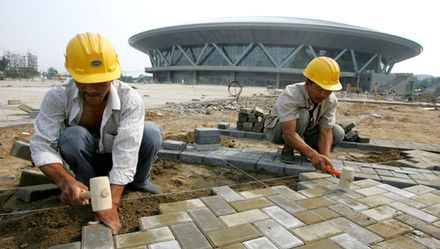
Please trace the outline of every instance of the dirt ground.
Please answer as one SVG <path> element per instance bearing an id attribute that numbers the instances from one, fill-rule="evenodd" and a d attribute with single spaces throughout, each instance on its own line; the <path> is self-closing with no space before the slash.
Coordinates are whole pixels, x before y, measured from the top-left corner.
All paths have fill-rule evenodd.
<path id="1" fill-rule="evenodd" d="M 33 167 L 29 162 L 9 156 L 9 151 L 14 140 L 27 140 L 33 135 L 32 125 L 27 125 L 0 129 L 0 248 L 41 248 L 81 240 L 81 227 L 94 217 L 89 207 L 65 207 L 56 196 L 29 204 L 15 200 L 15 190 L 18 185 L 21 170 Z M 138 230 L 138 217 L 158 214 L 157 204 L 200 197 L 210 195 L 210 188 L 215 186 L 230 185 L 237 190 L 260 188 L 265 186 L 284 185 L 295 187 L 296 177 L 286 177 L 260 172 L 249 172 L 245 173 L 229 168 L 223 168 L 200 165 L 192 165 L 169 160 L 159 159 L 154 165 L 152 177 L 154 182 L 161 187 L 165 195 L 153 196 L 136 192 L 125 192 L 121 204 L 121 217 L 123 225 L 122 233 Z M 380 139 L 440 144 L 439 110 L 393 105 L 359 104 L 339 102 L 337 120 L 354 120 L 360 135 L 374 139 Z M 234 127 L 238 114 L 237 110 L 213 110 L 211 114 L 188 112 L 177 112 L 172 108 L 166 109 L 152 109 L 147 111 L 146 120 L 155 122 L 161 126 L 164 132 L 164 138 L 193 142 L 193 132 L 195 127 L 216 127 L 219 122 L 229 122 Z M 333 154 L 333 158 L 345 160 L 381 163 L 386 164 L 401 157 L 398 152 L 382 153 L 373 153 L 337 148 Z M 277 147 L 269 142 L 227 137 L 222 137 L 222 146 L 261 151 L 276 151 Z M 256 96 L 240 100 L 238 104 L 242 107 L 253 107 L 258 105 L 268 112 L 276 97 Z"/>

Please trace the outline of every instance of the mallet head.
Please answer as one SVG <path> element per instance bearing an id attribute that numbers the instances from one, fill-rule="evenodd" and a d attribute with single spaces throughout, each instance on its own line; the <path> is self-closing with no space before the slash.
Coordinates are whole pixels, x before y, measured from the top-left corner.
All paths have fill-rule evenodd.
<path id="1" fill-rule="evenodd" d="M 102 176 L 100 177 L 95 177 L 90 179 L 90 196 L 92 209 L 94 212 L 99 211 L 107 210 L 112 208 L 112 199 L 110 185 L 109 180 L 107 176 Z"/>

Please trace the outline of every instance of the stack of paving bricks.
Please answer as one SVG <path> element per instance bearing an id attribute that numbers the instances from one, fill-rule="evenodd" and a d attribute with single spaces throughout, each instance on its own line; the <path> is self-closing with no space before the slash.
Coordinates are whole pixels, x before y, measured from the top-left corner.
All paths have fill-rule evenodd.
<path id="1" fill-rule="evenodd" d="M 196 150 L 203 151 L 216 150 L 220 148 L 220 137 L 221 133 L 219 129 L 215 128 L 196 128 L 195 130 L 195 134 L 194 149 Z"/>
<path id="2" fill-rule="evenodd" d="M 277 186 L 240 192 L 236 192 L 228 186 L 212 188 L 213 196 L 170 203 L 159 204 L 160 215 L 139 217 L 140 231 L 113 236 L 109 229 L 101 225 L 83 227 L 81 241 L 49 248 L 53 249 L 80 248 L 136 248 L 140 249 L 179 248 L 185 249 L 226 248 L 258 249 L 297 248 L 302 249 L 321 248 L 325 249 L 350 248 L 362 249 L 369 248 L 383 249 L 388 248 L 410 249 L 429 248 L 440 248 L 440 191 L 423 185 L 401 189 L 369 179 L 353 182 L 350 190 L 338 189 L 338 179 L 322 173 L 305 173 L 300 175 L 297 192 L 285 186 Z"/>
<path id="3" fill-rule="evenodd" d="M 369 143 L 370 141 L 370 139 L 368 138 L 359 136 L 358 133 L 357 129 L 355 127 L 355 123 L 351 121 L 346 120 L 344 121 L 339 121 L 337 124 L 341 126 L 344 130 L 345 132 L 344 141 L 356 142 L 361 143 Z"/>
<path id="4" fill-rule="evenodd" d="M 264 123 L 267 116 L 268 115 L 264 113 L 263 109 L 259 107 L 254 107 L 256 108 L 241 108 L 238 115 L 238 121 L 236 122 L 236 126 L 237 130 L 242 130 L 248 132 L 255 132 L 259 133 L 263 132 L 264 128 Z"/>

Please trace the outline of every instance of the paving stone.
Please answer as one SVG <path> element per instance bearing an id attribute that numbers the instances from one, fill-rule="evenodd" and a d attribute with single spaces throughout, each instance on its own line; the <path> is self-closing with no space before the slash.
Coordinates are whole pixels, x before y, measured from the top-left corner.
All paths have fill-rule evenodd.
<path id="1" fill-rule="evenodd" d="M 416 180 L 415 182 L 418 184 L 429 186 L 437 189 L 440 189 L 440 179 L 437 179 L 433 180 Z"/>
<path id="2" fill-rule="evenodd" d="M 162 242 L 171 240 L 175 240 L 173 235 L 168 227 L 162 227 L 160 228 L 152 229 L 143 231 L 135 232 L 119 235 L 114 235 L 114 240 L 116 248 L 129 248 L 137 246 L 140 246 L 148 244 Z"/>
<path id="3" fill-rule="evenodd" d="M 303 200 L 299 200 L 295 202 L 306 209 L 314 209 L 318 208 L 332 205 L 336 204 L 336 202 L 330 199 L 323 197 L 316 197 L 318 198 L 312 198 Z"/>
<path id="4" fill-rule="evenodd" d="M 212 188 L 212 190 L 216 195 L 220 196 L 226 200 L 226 201 L 231 202 L 229 201 L 245 200 L 245 198 L 227 186 L 222 186 L 220 187 L 216 187 Z"/>
<path id="5" fill-rule="evenodd" d="M 222 249 L 247 249 L 242 245 L 244 244 L 239 243 L 238 244 L 234 244 L 229 246 L 222 247 Z"/>
<path id="6" fill-rule="evenodd" d="M 20 187 L 24 187 L 28 186 L 46 184 L 53 183 L 51 179 L 45 175 L 45 174 L 38 170 L 23 169 L 21 173 L 19 184 Z"/>
<path id="7" fill-rule="evenodd" d="M 202 160 L 203 164 L 213 166 L 222 166 L 220 167 L 228 166 L 228 165 L 227 161 L 222 158 L 221 156 L 208 154 L 209 155 L 203 155 Z"/>
<path id="8" fill-rule="evenodd" d="M 113 242 L 112 233 L 111 229 L 104 225 L 95 225 L 91 226 L 82 226 L 81 248 L 84 249 L 107 248 L 111 249 L 115 248 Z"/>
<path id="9" fill-rule="evenodd" d="M 205 151 L 213 151 L 218 150 L 220 149 L 220 145 L 219 143 L 205 144 L 194 143 L 193 146 L 194 150 L 198 152 Z M 219 140 L 219 139 L 220 138 L 216 139 Z"/>
<path id="10" fill-rule="evenodd" d="M 393 219 L 390 219 L 385 221 L 374 224 L 367 227 L 369 230 L 375 233 L 386 240 L 387 240 L 398 237 L 404 234 L 413 230 L 415 230 L 413 228 L 402 223 L 397 220 Z"/>
<path id="11" fill-rule="evenodd" d="M 353 190 L 356 192 L 365 196 L 369 196 L 374 195 L 383 194 L 387 192 L 386 190 L 375 186 L 371 187 L 370 187 Z"/>
<path id="12" fill-rule="evenodd" d="M 291 164 L 285 164 L 285 175 L 290 176 L 294 176 L 306 173 L 311 173 L 315 171 L 316 170 L 310 163 L 302 161 L 301 165 L 295 164 L 297 163 Z"/>
<path id="13" fill-rule="evenodd" d="M 303 241 L 307 244 L 313 242 L 328 238 L 341 233 L 343 232 L 328 221 L 318 223 L 314 224 L 303 227 L 293 229 L 292 232 Z"/>
<path id="14" fill-rule="evenodd" d="M 29 143 L 28 143 L 21 141 L 15 141 L 13 144 L 9 154 L 15 157 L 17 157 L 24 160 L 31 161 L 32 161 L 30 147 Z"/>
<path id="15" fill-rule="evenodd" d="M 361 213 L 353 211 L 352 209 L 342 204 L 336 204 L 338 205 L 330 206 L 329 208 L 334 211 L 338 213 L 348 219 L 354 222 L 363 227 L 370 225 L 376 222 L 377 221 L 375 221 L 369 217 Z"/>
<path id="16" fill-rule="evenodd" d="M 305 244 L 303 242 L 293 235 L 282 226 L 274 220 L 269 219 L 254 223 L 258 230 L 260 231 L 271 241 L 279 248 L 291 248 Z M 259 248 L 264 248 L 263 246 Z"/>
<path id="17" fill-rule="evenodd" d="M 195 137 L 201 138 L 208 137 L 216 137 L 220 136 L 221 132 L 219 129 L 215 128 L 195 128 Z"/>
<path id="18" fill-rule="evenodd" d="M 300 212 L 293 215 L 303 222 L 308 225 L 339 217 L 340 215 L 326 207 L 310 210 L 304 212 Z"/>
<path id="19" fill-rule="evenodd" d="M 412 227 L 417 230 L 419 230 L 434 237 L 435 238 L 440 238 L 440 228 L 430 224 L 422 221 L 410 215 L 406 214 L 404 214 L 397 216 L 396 219 Z"/>
<path id="20" fill-rule="evenodd" d="M 410 179 L 398 178 L 394 177 L 390 177 L 382 176 L 381 178 L 383 183 L 384 183 L 400 188 L 404 188 L 416 185 L 418 184 L 414 181 Z"/>
<path id="21" fill-rule="evenodd" d="M 205 205 L 218 217 L 219 216 L 236 213 L 236 212 L 222 197 L 218 196 L 211 196 L 207 197 L 204 197 L 200 198 Z"/>
<path id="22" fill-rule="evenodd" d="M 305 226 L 305 224 L 293 216 L 288 213 L 284 210 L 277 206 L 273 206 L 271 207 L 263 208 L 262 211 L 264 212 L 273 219 L 283 226 L 288 229 L 292 229 L 298 227 Z"/>
<path id="23" fill-rule="evenodd" d="M 277 249 L 277 248 L 270 240 L 265 237 L 260 238 L 243 242 L 243 245 L 248 249 L 258 249 L 262 248 L 273 249 Z"/>
<path id="24" fill-rule="evenodd" d="M 203 155 L 199 153 L 191 151 L 182 151 L 179 156 L 179 160 L 186 163 L 197 164 L 203 163 L 202 162 Z"/>
<path id="25" fill-rule="evenodd" d="M 162 146 L 164 149 L 173 150 L 180 150 L 178 151 L 186 150 L 187 146 L 187 143 L 182 141 L 169 140 L 165 140 L 162 142 Z"/>
<path id="26" fill-rule="evenodd" d="M 226 130 L 230 128 L 230 124 L 227 122 L 220 122 L 219 124 L 218 122 L 218 126 L 217 128 L 219 129 Z"/>
<path id="27" fill-rule="evenodd" d="M 366 180 L 362 180 L 354 181 L 353 184 L 358 186 L 362 188 L 371 187 L 382 183 L 380 182 L 375 180 L 369 179 L 364 179 Z"/>
<path id="28" fill-rule="evenodd" d="M 258 161 L 257 159 L 239 158 L 228 158 L 227 161 L 231 164 L 238 168 L 245 170 L 249 170 L 254 171 L 256 170 L 257 161 Z"/>
<path id="29" fill-rule="evenodd" d="M 408 187 L 403 190 L 405 190 L 407 191 L 418 195 L 428 193 L 433 191 L 437 189 L 430 187 L 422 185 L 417 185 L 415 186 Z"/>
<path id="30" fill-rule="evenodd" d="M 178 160 L 180 159 L 180 151 L 171 150 L 161 149 L 160 149 L 158 153 L 158 157 L 161 158 L 167 159 Z"/>
<path id="31" fill-rule="evenodd" d="M 355 238 L 350 235 L 346 233 L 329 238 L 329 239 L 333 241 L 340 246 L 345 249 L 366 249 L 370 248 L 370 247 L 364 244 Z"/>
<path id="32" fill-rule="evenodd" d="M 390 207 L 386 206 L 381 206 L 371 209 L 362 211 L 362 213 L 368 216 L 377 221 L 382 221 L 393 218 L 398 215 L 402 213 Z"/>
<path id="33" fill-rule="evenodd" d="M 332 190 L 327 188 L 321 187 L 313 187 L 315 188 L 311 188 L 303 190 L 298 191 L 300 194 L 310 198 L 324 196 L 332 192 Z"/>
<path id="34" fill-rule="evenodd" d="M 219 229 L 225 228 L 224 226 L 218 219 L 208 208 L 204 207 L 205 208 L 201 208 L 189 209 L 188 211 L 189 215 L 190 215 L 201 230 L 206 233 L 207 232 Z"/>
<path id="35" fill-rule="evenodd" d="M 180 244 L 182 248 L 183 249 L 203 249 L 212 248 L 212 247 L 200 230 L 197 227 L 194 223 L 185 223 L 181 224 L 171 225 L 171 228 L 173 232 Z"/>
<path id="36" fill-rule="evenodd" d="M 195 137 L 194 144 L 202 145 L 209 144 L 219 144 L 220 142 L 220 136 L 216 136 L 214 137 L 205 137 L 199 138 L 201 137 Z"/>
<path id="37" fill-rule="evenodd" d="M 17 199 L 22 201 L 29 202 L 30 202 L 50 197 L 61 193 L 56 184 L 50 183 L 48 184 L 43 184 L 30 186 L 22 187 L 17 188 L 16 195 Z"/>
<path id="38" fill-rule="evenodd" d="M 423 221 L 430 223 L 434 222 L 438 220 L 438 217 L 434 216 L 430 214 L 420 210 L 412 207 L 400 202 L 394 202 L 389 204 L 387 204 L 391 207 L 400 211 L 411 215 Z"/>
<path id="39" fill-rule="evenodd" d="M 377 174 L 374 168 L 362 167 L 360 168 L 361 172 L 361 173 L 368 174 L 376 175 Z"/>
<path id="40" fill-rule="evenodd" d="M 303 182 L 306 181 L 310 181 L 316 179 L 332 177 L 331 175 L 323 173 L 317 172 L 310 172 L 306 173 L 301 173 L 299 176 L 299 181 Z"/>
<path id="41" fill-rule="evenodd" d="M 192 208 L 205 207 L 205 206 L 201 200 L 197 199 L 190 199 L 192 200 L 187 200 L 183 201 L 168 203 L 159 204 L 159 210 L 163 213 L 168 213 L 172 212 L 185 211 Z"/>
<path id="42" fill-rule="evenodd" d="M 296 187 L 297 191 L 299 191 L 311 188 L 318 187 L 318 184 L 312 181 L 305 181 L 303 182 L 298 182 Z"/>
<path id="43" fill-rule="evenodd" d="M 329 220 L 329 222 L 334 226 L 346 233 L 354 237 L 360 241 L 365 244 L 370 244 L 368 245 L 374 244 L 378 242 L 383 241 L 383 238 L 380 237 L 368 230 L 352 222 L 345 218 L 341 217 Z"/>
<path id="44" fill-rule="evenodd" d="M 428 213 L 437 217 L 440 217 L 440 204 L 434 204 L 436 205 L 432 205 L 427 207 L 423 209 L 422 210 Z"/>
<path id="45" fill-rule="evenodd" d="M 407 198 L 410 198 L 415 196 L 415 194 L 401 189 L 395 187 L 387 184 L 380 184 L 376 186 L 384 189 L 390 192 L 392 192 L 400 195 Z"/>
<path id="46" fill-rule="evenodd" d="M 388 192 L 390 193 L 385 193 L 384 196 L 391 199 L 404 203 L 415 208 L 422 208 L 426 207 L 426 204 L 416 201 L 415 200 L 406 198 L 400 195 L 394 194 L 396 193 Z"/>
<path id="47" fill-rule="evenodd" d="M 276 204 L 280 207 L 286 211 L 291 214 L 295 214 L 295 213 L 304 211 L 306 209 L 305 208 L 297 204 L 295 200 L 293 199 L 286 198 L 286 197 L 281 195 L 277 195 L 275 196 L 271 196 L 267 198 L 272 202 Z"/>
<path id="48" fill-rule="evenodd" d="M 306 199 L 306 197 L 291 189 L 285 186 L 275 186 L 270 188 L 274 191 L 289 199 L 294 200 Z"/>
<path id="49" fill-rule="evenodd" d="M 219 218 L 228 228 L 231 227 L 244 224 L 249 223 L 255 222 L 261 220 L 268 219 L 269 217 L 259 209 L 253 209 L 255 210 L 250 210 L 234 214 L 232 214 L 221 216 Z"/>
<path id="50" fill-rule="evenodd" d="M 380 206 L 385 205 L 394 201 L 394 200 L 383 195 L 371 195 L 373 196 L 369 196 L 357 199 L 357 201 L 358 201 L 370 207 L 370 208 Z"/>
<path id="51" fill-rule="evenodd" d="M 241 195 L 247 199 L 252 199 L 257 198 L 270 196 L 277 195 L 277 192 L 270 188 L 264 188 L 262 189 L 258 189 L 247 191 L 243 191 L 239 193 Z"/>
<path id="52" fill-rule="evenodd" d="M 181 248 L 176 240 L 172 240 L 170 241 L 163 242 L 152 244 L 151 243 L 148 247 L 148 249 L 181 249 Z"/>
<path id="53" fill-rule="evenodd" d="M 378 244 L 373 248 L 377 249 L 420 249 L 427 248 L 425 247 L 419 243 L 406 237 L 400 237 L 398 238 L 397 238 L 382 242 Z"/>
<path id="54" fill-rule="evenodd" d="M 416 230 L 411 233 L 405 235 L 407 237 L 421 244 L 422 244 L 428 248 L 432 248 L 432 249 L 436 248 L 440 248 L 440 240 L 434 238 L 420 231 Z"/>
<path id="55" fill-rule="evenodd" d="M 424 194 L 418 195 L 412 198 L 412 199 L 423 203 L 427 205 L 431 205 L 440 204 L 440 196 L 432 193 L 426 193 Z"/>
<path id="56" fill-rule="evenodd" d="M 243 225 L 237 226 L 225 229 L 218 230 L 207 233 L 207 237 L 212 243 L 216 247 L 222 247 L 226 246 L 231 245 L 260 237 L 262 234 L 258 231 L 257 231 L 255 227 L 250 224 L 245 224 Z"/>
<path id="57" fill-rule="evenodd" d="M 361 203 L 350 198 L 340 197 L 342 196 L 336 195 L 329 195 L 326 197 L 328 197 L 342 204 L 349 207 L 355 211 L 360 211 L 368 209 L 369 207 Z"/>
<path id="58" fill-rule="evenodd" d="M 381 169 L 375 169 L 377 174 L 380 176 L 387 176 L 392 177 L 395 175 L 391 172 L 393 171 Z"/>
<path id="59" fill-rule="evenodd" d="M 263 170 L 270 173 L 274 173 L 282 175 L 284 175 L 285 171 L 286 164 L 278 160 L 266 160 L 263 158 L 259 160 L 258 160 L 256 164 L 256 171 Z"/>
<path id="60" fill-rule="evenodd" d="M 65 244 L 54 246 L 49 247 L 48 249 L 80 249 L 81 247 L 81 242 L 75 242 L 71 243 Z"/>
<path id="61" fill-rule="evenodd" d="M 341 249 L 341 247 L 335 242 L 331 240 L 327 239 L 323 240 L 322 240 L 312 243 L 302 246 L 295 248 L 298 249 Z"/>
<path id="62" fill-rule="evenodd" d="M 181 211 L 177 212 L 171 212 L 164 214 L 152 216 L 145 217 L 141 217 L 139 220 L 141 230 L 146 230 L 161 227 L 167 226 L 173 224 L 177 224 L 181 223 L 190 222 L 192 221 L 191 217 L 184 211 Z"/>
<path id="63" fill-rule="evenodd" d="M 229 202 L 229 203 L 236 211 L 240 212 L 249 210 L 262 208 L 267 207 L 275 205 L 274 204 L 265 198 L 255 198 L 257 199 L 252 199 L 236 201 Z"/>

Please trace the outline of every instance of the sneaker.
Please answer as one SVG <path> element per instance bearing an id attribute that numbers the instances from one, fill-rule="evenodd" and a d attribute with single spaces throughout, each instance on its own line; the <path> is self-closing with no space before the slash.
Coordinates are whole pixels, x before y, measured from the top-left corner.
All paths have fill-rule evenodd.
<path id="1" fill-rule="evenodd" d="M 129 190 L 136 191 L 144 192 L 145 193 L 149 193 L 155 195 L 161 194 L 162 193 L 159 187 L 156 185 L 150 182 L 146 184 L 144 184 L 141 186 L 135 186 L 131 184 L 130 184 L 127 186 Z"/>
<path id="2" fill-rule="evenodd" d="M 281 153 L 280 160 L 281 161 L 288 164 L 293 164 L 295 159 L 295 157 L 293 151 L 285 151 L 287 152 L 282 151 Z"/>

